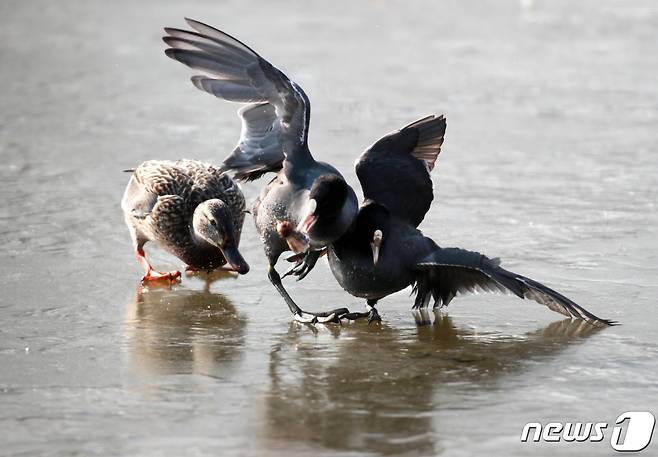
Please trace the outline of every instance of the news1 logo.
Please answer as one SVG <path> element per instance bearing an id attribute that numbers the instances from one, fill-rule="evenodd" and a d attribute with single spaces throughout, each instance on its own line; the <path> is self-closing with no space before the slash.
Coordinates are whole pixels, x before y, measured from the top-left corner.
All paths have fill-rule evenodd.
<path id="1" fill-rule="evenodd" d="M 521 436 L 521 442 L 528 442 L 530 438 L 534 442 L 558 442 L 562 440 L 566 442 L 601 442 L 610 426 L 606 422 L 588 423 L 553 422 L 543 425 L 532 421 L 524 426 Z M 620 452 L 640 452 L 650 444 L 655 424 L 655 418 L 651 412 L 645 411 L 632 411 L 623 413 L 618 416 L 612 429 L 610 444 L 613 449 Z"/>

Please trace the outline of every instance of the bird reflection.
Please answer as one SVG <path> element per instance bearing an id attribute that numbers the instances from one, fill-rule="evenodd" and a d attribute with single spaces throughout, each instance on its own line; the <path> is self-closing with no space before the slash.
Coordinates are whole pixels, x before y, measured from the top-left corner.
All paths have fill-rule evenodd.
<path id="1" fill-rule="evenodd" d="M 148 374 L 191 373 L 222 377 L 232 371 L 236 361 L 240 358 L 244 343 L 246 324 L 246 318 L 237 312 L 228 298 L 220 294 L 161 286 L 146 287 L 139 285 L 127 306 L 124 326 L 130 347 L 130 353 L 138 372 Z"/>
<path id="2" fill-rule="evenodd" d="M 221 281 L 229 279 L 237 279 L 238 275 L 236 272 L 222 269 L 211 270 L 207 271 L 201 270 L 193 270 L 188 268 L 185 273 L 188 278 L 196 278 L 203 282 L 203 292 L 210 293 L 210 289 L 211 285 L 218 281 Z"/>
<path id="3" fill-rule="evenodd" d="M 451 386 L 465 385 L 472 387 L 524 369 L 524 362 L 552 356 L 577 341 L 594 333 L 600 329 L 581 321 L 564 320 L 555 322 L 537 331 L 519 336 L 502 336 L 498 334 L 476 334 L 470 330 L 455 327 L 450 318 L 437 312 L 434 322 L 429 325 L 418 325 L 412 329 L 400 330 L 386 326 L 350 325 L 339 330 L 340 338 L 330 333 L 312 335 L 293 322 L 288 332 L 271 350 L 269 371 L 271 384 L 264 407 L 266 429 L 264 435 L 267 440 L 292 440 L 303 444 L 347 451 L 367 450 L 379 454 L 413 453 L 432 456 L 441 450 L 433 415 L 440 402 L 448 402 L 450 398 L 441 399 L 441 394 Z M 418 322 L 428 322 L 429 316 L 419 316 Z M 329 339 L 326 345 L 321 344 L 323 336 Z"/>

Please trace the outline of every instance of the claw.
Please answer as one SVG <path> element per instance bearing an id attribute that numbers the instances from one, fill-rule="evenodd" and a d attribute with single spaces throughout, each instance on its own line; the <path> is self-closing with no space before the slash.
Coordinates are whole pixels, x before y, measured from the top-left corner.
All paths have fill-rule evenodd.
<path id="1" fill-rule="evenodd" d="M 303 258 L 294 265 L 287 270 L 282 276 L 282 278 L 290 275 L 297 276 L 297 281 L 303 280 L 302 279 L 311 272 L 312 266 L 307 263 Z"/>
<path id="2" fill-rule="evenodd" d="M 289 257 L 287 260 L 291 262 L 296 262 L 295 265 L 290 268 L 281 276 L 284 277 L 291 275 L 297 276 L 297 281 L 301 280 L 307 276 L 314 267 L 320 257 L 326 253 L 326 249 L 318 251 L 308 251 L 301 254 L 297 254 Z"/>
<path id="3" fill-rule="evenodd" d="M 373 307 L 368 314 L 368 319 L 367 321 L 369 326 L 372 322 L 381 322 L 382 320 L 376 308 Z"/>
<path id="4" fill-rule="evenodd" d="M 302 260 L 306 253 L 298 253 L 300 254 L 295 254 L 290 256 L 286 258 L 286 261 L 293 263 L 292 262 L 298 263 L 301 259 Z"/>
<path id="5" fill-rule="evenodd" d="M 301 270 L 302 271 L 305 265 L 303 260 L 301 260 L 287 270 L 282 276 L 282 278 L 283 278 L 290 275 L 299 276 Z"/>
<path id="6" fill-rule="evenodd" d="M 310 272 L 312 268 L 308 265 L 309 264 L 304 263 L 303 268 L 296 272 L 297 277 L 296 281 L 299 281 L 305 278 Z"/>
<path id="7" fill-rule="evenodd" d="M 362 317 L 363 317 L 363 313 L 355 312 L 348 312 L 350 313 L 346 313 L 340 316 L 340 319 L 352 320 L 356 320 Z"/>
<path id="8" fill-rule="evenodd" d="M 369 311 L 363 312 L 350 312 L 346 310 L 346 312 L 339 314 L 339 320 L 350 320 L 355 321 L 359 319 L 366 318 L 369 326 L 373 322 L 381 322 L 382 320 L 376 308 L 372 306 Z"/>

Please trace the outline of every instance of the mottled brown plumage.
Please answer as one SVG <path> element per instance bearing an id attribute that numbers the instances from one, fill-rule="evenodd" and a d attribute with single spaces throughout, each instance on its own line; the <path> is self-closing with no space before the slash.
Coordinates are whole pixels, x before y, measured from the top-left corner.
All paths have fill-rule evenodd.
<path id="1" fill-rule="evenodd" d="M 126 223 L 130 230 L 138 259 L 144 264 L 146 271 L 145 279 L 150 279 L 150 267 L 143 257 L 143 245 L 148 241 L 154 242 L 195 269 L 215 269 L 229 263 L 238 272 L 247 273 L 248 266 L 237 250 L 243 225 L 245 209 L 245 199 L 238 185 L 227 174 L 222 174 L 218 167 L 206 163 L 190 160 L 174 161 L 146 161 L 134 170 L 123 197 L 122 206 Z"/>

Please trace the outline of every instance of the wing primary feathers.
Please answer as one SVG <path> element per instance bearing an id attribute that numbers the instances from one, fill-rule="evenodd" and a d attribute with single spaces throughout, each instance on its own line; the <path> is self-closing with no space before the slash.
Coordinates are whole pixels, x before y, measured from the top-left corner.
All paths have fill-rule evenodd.
<path id="1" fill-rule="evenodd" d="M 168 27 L 164 29 L 167 34 L 162 40 L 170 47 L 165 50 L 166 55 L 201 73 L 192 77 L 191 81 L 196 88 L 228 101 L 248 105 L 239 111 L 242 122 L 242 132 L 239 142 L 233 151 L 223 162 L 222 171 L 233 171 L 237 180 L 253 180 L 270 171 L 280 171 L 285 160 L 312 160 L 307 144 L 310 104 L 302 89 L 275 67 L 261 57 L 250 47 L 228 34 L 201 22 L 186 17 L 186 22 L 193 30 L 185 30 Z"/>
<path id="2" fill-rule="evenodd" d="M 231 45 L 237 49 L 240 49 L 251 53 L 257 56 L 258 54 L 247 45 L 227 33 L 201 22 L 190 18 L 185 18 L 186 23 L 196 31 L 222 44 Z"/>
<path id="3" fill-rule="evenodd" d="M 433 169 L 443 143 L 447 123 L 444 116 L 430 115 L 415 121 L 399 130 L 382 137 L 363 153 L 355 165 L 356 171 L 366 199 L 370 199 L 387 207 L 393 216 L 406 221 L 416 227 L 421 223 L 430 207 L 434 197 L 432 181 L 429 172 Z"/>
<path id="4" fill-rule="evenodd" d="M 254 91 L 254 89 L 248 85 L 244 84 L 239 81 L 223 80 L 209 78 L 197 75 L 190 78 L 195 87 L 223 99 L 231 102 L 244 103 L 261 103 L 266 101 L 263 96 Z"/>
<path id="5" fill-rule="evenodd" d="M 165 28 L 165 31 L 170 34 L 161 39 L 172 48 L 179 49 L 204 51 L 221 58 L 230 63 L 238 65 L 246 65 L 255 60 L 253 54 L 245 54 L 241 51 L 235 48 L 224 45 L 199 34 L 178 29 Z"/>
<path id="6" fill-rule="evenodd" d="M 414 128 L 418 132 L 418 137 L 415 148 L 411 151 L 411 155 L 427 164 L 429 171 L 433 170 L 436 161 L 441 150 L 447 125 L 444 115 L 438 116 L 431 115 L 414 122 L 407 126 L 405 129 Z"/>

